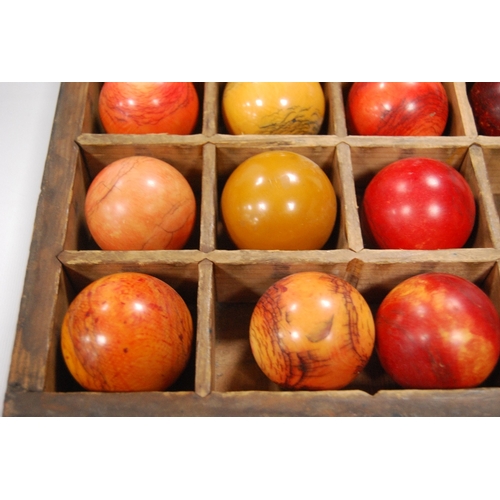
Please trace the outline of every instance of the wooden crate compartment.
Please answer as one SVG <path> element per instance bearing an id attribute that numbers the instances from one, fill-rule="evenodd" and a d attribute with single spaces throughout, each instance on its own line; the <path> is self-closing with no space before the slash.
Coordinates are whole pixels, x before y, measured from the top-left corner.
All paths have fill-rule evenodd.
<path id="1" fill-rule="evenodd" d="M 493 198 L 495 209 L 497 214 L 500 213 L 500 138 L 495 139 L 491 137 L 484 137 L 481 138 L 482 152 L 487 173 L 489 184 Z"/>
<path id="2" fill-rule="evenodd" d="M 203 142 L 199 140 L 189 142 L 188 145 L 182 143 L 173 143 L 171 138 L 164 135 L 160 137 L 148 135 L 133 143 L 128 142 L 129 137 L 122 141 L 118 141 L 115 136 L 81 135 L 77 140 L 80 152 L 76 165 L 75 178 L 73 186 L 65 249 L 82 250 L 100 249 L 92 239 L 86 225 L 84 212 L 85 198 L 90 184 L 98 173 L 105 167 L 113 162 L 126 157 L 135 156 L 146 156 L 156 158 L 166 162 L 173 166 L 186 178 L 192 189 L 196 200 L 196 222 L 192 233 L 184 248 L 189 249 L 198 249 L 200 245 L 200 231 L 203 163 Z"/>
<path id="3" fill-rule="evenodd" d="M 323 258 L 319 254 L 315 260 L 309 252 L 309 259 L 302 262 L 290 260 L 291 264 L 286 265 L 286 259 L 268 259 L 263 255 L 257 264 L 247 264 L 244 255 L 224 255 L 218 254 L 215 258 L 215 295 L 217 299 L 215 310 L 215 323 L 216 327 L 214 353 L 215 363 L 215 371 L 214 392 L 249 391 L 280 391 L 279 387 L 268 379 L 259 368 L 252 354 L 249 341 L 249 326 L 252 313 L 260 296 L 273 284 L 280 279 L 296 272 L 313 271 L 330 273 L 346 279 L 352 277 L 351 262 L 341 259 Z M 391 382 L 381 368 L 375 355 L 364 371 L 348 386 L 344 390 L 361 390 L 368 393 L 375 393 L 378 389 L 390 387 Z M 336 398 L 338 391 L 331 391 L 332 401 Z M 389 385 L 381 383 L 384 378 Z M 344 252 L 344 258 L 349 258 L 348 254 Z"/>
<path id="4" fill-rule="evenodd" d="M 492 209 L 492 202 L 489 192 L 486 170 L 480 156 L 480 152 L 476 145 L 467 146 L 465 142 L 461 144 L 454 143 L 450 144 L 441 143 L 438 147 L 436 142 L 428 139 L 407 141 L 403 139 L 382 145 L 380 141 L 376 144 L 352 145 L 350 149 L 350 158 L 355 186 L 355 194 L 358 207 L 361 207 L 364 193 L 368 185 L 375 175 L 386 166 L 400 159 L 415 157 L 425 157 L 441 161 L 451 166 L 461 173 L 471 188 L 476 204 L 476 219 L 474 228 L 470 237 L 464 246 L 466 248 L 489 248 L 498 246 L 499 223 L 498 218 Z M 370 236 L 362 230 L 363 246 L 367 248 L 376 248 L 374 242 L 370 240 Z"/>
<path id="5" fill-rule="evenodd" d="M 227 134 L 221 121 L 220 101 L 224 83 L 196 83 L 202 111 L 195 133 L 188 136 L 170 136 L 165 134 L 131 135 L 109 135 L 101 132 L 97 110 L 100 83 L 68 83 L 62 85 L 40 195 L 4 408 L 5 416 L 85 416 L 359 416 L 454 415 L 500 416 L 500 367 L 480 388 L 448 391 L 401 390 L 382 370 L 375 354 L 365 369 L 348 387 L 337 391 L 284 391 L 267 380 L 253 360 L 248 341 L 248 322 L 257 300 L 273 282 L 291 273 L 309 270 L 331 272 L 350 281 L 362 293 L 375 313 L 383 297 L 402 280 L 423 272 L 449 272 L 471 280 L 485 290 L 500 311 L 500 232 L 499 228 L 500 192 L 500 139 L 477 136 L 464 83 L 445 83 L 452 110 L 446 136 L 433 138 L 369 137 L 347 135 L 343 100 L 350 83 L 322 83 L 327 99 L 327 120 L 320 134 L 313 136 L 234 136 Z M 195 322 L 196 338 L 190 366 L 175 386 L 164 392 L 134 393 L 101 393 L 84 391 L 76 385 L 64 366 L 59 347 L 61 321 L 73 297 L 88 283 L 104 275 L 123 271 L 136 271 L 151 274 L 174 286 L 188 303 Z M 324 249 L 315 251 L 251 251 L 236 249 L 224 234 L 219 211 L 220 191 L 231 172 L 245 159 L 264 150 L 291 150 L 311 158 L 323 168 L 333 183 L 338 197 L 338 215 L 334 234 Z M 358 207 L 367 182 L 383 165 L 418 153 L 448 162 L 463 174 L 474 192 L 478 209 L 476 229 L 466 248 L 434 251 L 378 250 L 367 245 L 361 230 Z M 92 178 L 110 161 L 135 154 L 145 154 L 169 161 L 187 177 L 195 192 L 199 213 L 195 233 L 184 250 L 109 252 L 96 248 L 89 237 L 83 214 L 84 197 Z"/>
<path id="6" fill-rule="evenodd" d="M 186 303 L 193 319 L 194 332 L 192 353 L 188 365 L 177 381 L 167 391 L 194 391 L 195 379 L 195 368 L 198 272 L 197 263 L 195 259 L 188 263 L 181 260 L 157 257 L 149 263 L 137 264 L 138 258 L 131 253 L 127 256 L 123 255 L 113 256 L 114 252 L 107 254 L 103 260 L 94 254 L 78 255 L 71 252 L 61 254 L 61 261 L 64 261 L 58 298 L 60 305 L 56 310 L 52 323 L 53 327 L 50 338 L 50 343 L 44 390 L 52 392 L 79 392 L 84 390 L 73 378 L 69 372 L 62 357 L 60 346 L 61 327 L 65 313 L 71 302 L 81 290 L 92 282 L 102 277 L 119 272 L 139 272 L 154 276 L 168 284 L 177 291 Z"/>
<path id="7" fill-rule="evenodd" d="M 314 161 L 326 173 L 334 188 L 337 199 L 337 216 L 334 228 L 329 239 L 322 249 L 329 249 L 348 248 L 356 245 L 350 242 L 349 227 L 346 222 L 349 211 L 345 204 L 345 182 L 339 169 L 339 156 L 336 151 L 335 140 L 330 144 L 319 146 L 312 141 L 306 139 L 299 144 L 291 145 L 268 139 L 263 139 L 257 143 L 253 140 L 247 141 L 242 139 L 239 145 L 231 141 L 227 142 L 219 141 L 216 144 L 215 162 L 216 192 L 216 222 L 217 230 L 216 249 L 237 249 L 224 228 L 222 216 L 219 209 L 222 192 L 227 181 L 232 172 L 243 162 L 247 159 L 262 152 L 281 150 L 294 152 L 302 155 Z"/>
<path id="8" fill-rule="evenodd" d="M 214 356 L 215 370 L 213 392 L 254 391 L 280 391 L 279 387 L 265 377 L 254 360 L 249 343 L 249 324 L 254 307 L 262 294 L 279 279 L 297 272 L 313 271 L 330 273 L 345 279 L 355 286 L 368 302 L 374 315 L 383 299 L 394 287 L 407 278 L 426 272 L 443 272 L 458 275 L 475 283 L 488 293 L 500 312 L 500 298 L 496 296 L 500 281 L 497 264 L 491 260 L 492 252 L 485 251 L 466 261 L 463 255 L 452 256 L 430 252 L 395 252 L 387 259 L 382 251 L 360 253 L 360 258 L 352 258 L 352 253 L 345 252 L 334 255 L 327 252 L 304 252 L 303 259 L 294 259 L 290 252 L 272 257 L 262 252 L 258 255 L 247 255 L 243 253 L 213 252 L 215 283 L 215 321 Z M 343 391 L 360 390 L 369 394 L 375 394 L 381 391 L 399 388 L 383 370 L 375 352 L 363 371 Z M 333 402 L 339 391 L 329 391 Z M 486 385 L 498 384 L 499 380 L 489 380 Z"/>

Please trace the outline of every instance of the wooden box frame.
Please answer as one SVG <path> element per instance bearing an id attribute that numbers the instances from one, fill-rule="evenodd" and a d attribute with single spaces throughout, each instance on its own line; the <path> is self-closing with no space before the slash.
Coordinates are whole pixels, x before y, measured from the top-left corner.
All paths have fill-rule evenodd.
<path id="1" fill-rule="evenodd" d="M 418 416 L 477 416 L 500 415 L 500 371 L 498 367 L 482 387 L 464 390 L 405 390 L 398 388 L 382 370 L 375 357 L 353 383 L 341 391 L 282 391 L 267 380 L 259 370 L 248 347 L 247 322 L 258 297 L 275 281 L 291 273 L 306 270 L 320 270 L 342 276 L 359 289 L 375 311 L 383 296 L 402 279 L 426 271 L 452 272 L 475 282 L 488 294 L 500 312 L 500 139 L 478 136 L 464 83 L 444 83 L 450 103 L 450 119 L 445 135 L 438 137 L 365 137 L 348 135 L 343 104 L 351 83 L 322 83 L 327 101 L 326 123 L 316 136 L 229 136 L 221 119 L 220 104 L 224 83 L 196 83 L 202 109 L 195 131 L 190 136 L 148 135 L 106 135 L 100 128 L 97 110 L 100 83 L 63 83 L 61 87 L 37 211 L 4 408 L 4 416 Z M 132 393 L 99 393 L 83 391 L 72 379 L 62 361 L 59 345 L 61 321 L 71 300 L 86 284 L 104 275 L 126 270 L 145 272 L 163 279 L 179 291 L 192 311 L 196 329 L 192 360 L 179 381 L 166 392 Z M 223 231 L 218 208 L 221 188 L 228 175 L 242 160 L 261 151 L 280 149 L 295 151 L 315 160 L 329 175 L 338 195 L 339 213 L 334 233 L 324 249 L 317 251 L 244 251 L 235 249 Z M 444 251 L 407 251 L 371 249 L 359 224 L 358 203 L 367 182 L 382 166 L 396 159 L 418 154 L 444 160 L 462 172 L 473 191 L 479 211 L 473 237 L 464 248 Z M 88 185 L 98 171 L 113 160 L 134 154 L 144 154 L 164 159 L 175 165 L 192 185 L 199 207 L 196 229 L 185 249 L 176 251 L 107 252 L 97 249 L 84 225 L 83 203 Z"/>

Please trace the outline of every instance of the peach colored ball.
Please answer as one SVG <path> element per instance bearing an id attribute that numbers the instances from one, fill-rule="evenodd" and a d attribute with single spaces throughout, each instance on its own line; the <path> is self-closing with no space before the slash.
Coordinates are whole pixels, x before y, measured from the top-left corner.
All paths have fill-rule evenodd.
<path id="1" fill-rule="evenodd" d="M 99 247 L 104 250 L 149 250 L 182 249 L 192 233 L 196 217 L 196 202 L 194 194 L 187 180 L 176 168 L 161 160 L 142 156 L 134 156 L 118 160 L 105 167 L 95 178 L 89 188 L 85 203 L 85 212 L 88 228 Z"/>

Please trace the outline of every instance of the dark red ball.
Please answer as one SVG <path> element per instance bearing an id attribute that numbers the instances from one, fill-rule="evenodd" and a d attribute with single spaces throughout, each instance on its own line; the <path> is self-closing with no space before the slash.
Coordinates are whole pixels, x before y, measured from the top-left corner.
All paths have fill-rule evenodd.
<path id="1" fill-rule="evenodd" d="M 476 82 L 472 87 L 469 96 L 470 101 L 479 134 L 490 136 L 500 136 L 500 83 L 482 82 Z"/>

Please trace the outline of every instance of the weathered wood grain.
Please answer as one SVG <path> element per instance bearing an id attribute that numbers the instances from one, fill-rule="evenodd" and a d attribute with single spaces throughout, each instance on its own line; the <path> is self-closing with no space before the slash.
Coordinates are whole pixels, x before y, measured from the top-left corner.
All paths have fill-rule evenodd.
<path id="1" fill-rule="evenodd" d="M 35 219 L 35 223 L 24 286 L 8 384 L 8 391 L 16 388 L 33 391 L 42 391 L 45 385 L 47 361 L 53 327 L 54 310 L 59 289 L 61 269 L 57 256 L 63 248 L 66 232 L 67 220 L 78 153 L 78 148 L 73 140 L 81 132 L 87 98 L 87 84 L 68 83 L 61 86 L 40 194 Z"/>
<path id="2" fill-rule="evenodd" d="M 6 413 L 13 416 L 117 417 L 121 416 L 138 417 L 192 417 L 196 416 L 213 417 L 493 417 L 500 417 L 500 390 L 496 388 L 438 391 L 397 390 L 381 392 L 373 396 L 361 391 L 326 391 L 317 393 L 305 392 L 244 391 L 240 392 L 215 393 L 202 397 L 190 392 L 168 393 L 54 393 L 48 392 L 10 393 L 5 401 Z"/>

